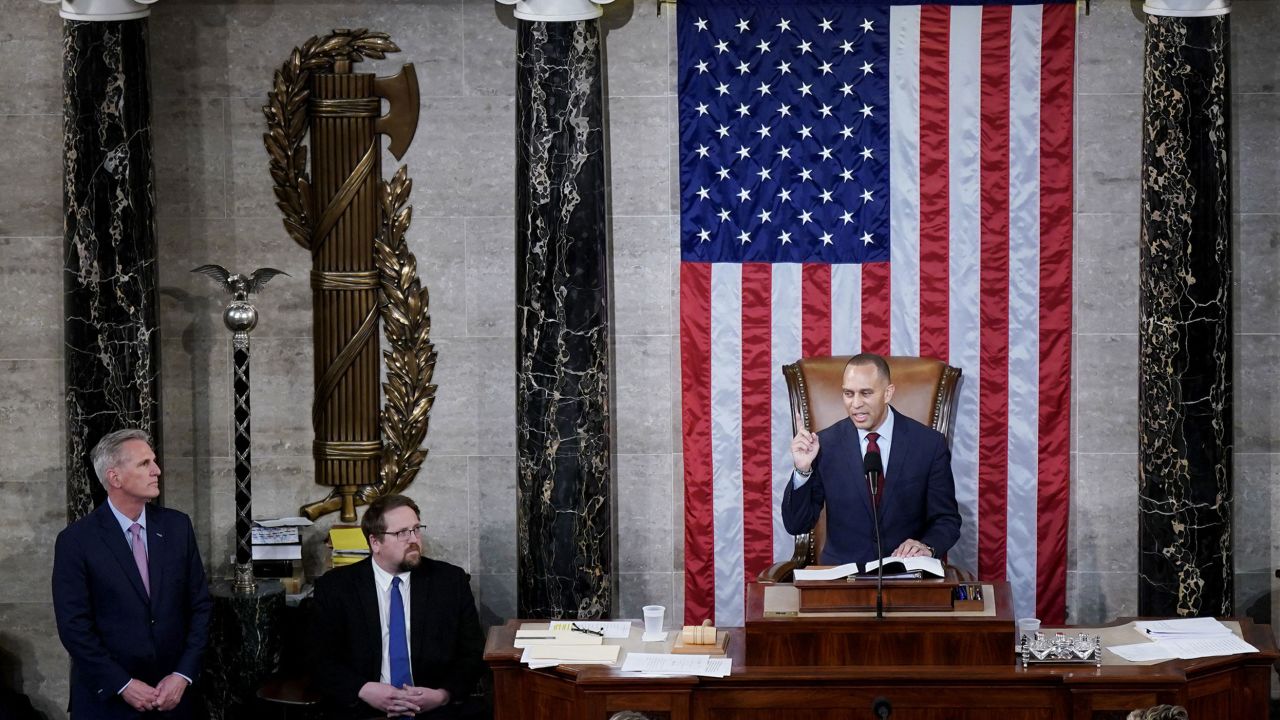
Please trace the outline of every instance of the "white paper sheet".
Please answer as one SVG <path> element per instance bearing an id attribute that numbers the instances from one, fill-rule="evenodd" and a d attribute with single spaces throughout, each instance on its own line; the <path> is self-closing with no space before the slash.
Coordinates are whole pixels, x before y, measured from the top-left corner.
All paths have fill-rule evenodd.
<path id="1" fill-rule="evenodd" d="M 604 640 L 601 636 L 576 633 L 563 634 L 559 633 L 551 636 L 516 638 L 513 643 L 514 647 L 518 649 L 535 646 L 556 645 L 602 645 Z"/>
<path id="2" fill-rule="evenodd" d="M 633 626 L 631 621 L 627 620 L 613 621 L 554 621 L 549 624 L 549 631 L 571 631 L 574 625 L 584 629 L 604 632 L 604 637 L 612 639 L 624 639 L 629 637 Z"/>
<path id="3" fill-rule="evenodd" d="M 1134 622 L 1134 626 L 1140 631 L 1154 637 L 1180 637 L 1231 634 L 1231 630 L 1213 617 L 1197 617 L 1193 618 L 1172 619 Z"/>
<path id="4" fill-rule="evenodd" d="M 1108 647 L 1110 651 L 1131 662 L 1139 662 L 1174 659 L 1191 659 L 1257 652 L 1255 647 L 1232 634 L 1227 634 L 1176 640 L 1167 640 Z"/>
<path id="5" fill-rule="evenodd" d="M 802 568 L 794 570 L 793 577 L 795 581 L 813 581 L 836 580 L 859 573 L 859 565 L 855 563 L 848 563 L 829 568 L 819 569 Z"/>
<path id="6" fill-rule="evenodd" d="M 1167 660 L 1177 657 L 1171 650 L 1160 643 L 1152 642 L 1145 642 L 1136 644 L 1113 646 L 1105 648 L 1126 660 L 1132 662 L 1144 662 L 1156 660 Z"/>
<path id="7" fill-rule="evenodd" d="M 710 656 L 706 655 L 682 655 L 655 653 L 638 653 L 632 652 L 627 655 L 621 668 L 623 672 L 633 672 L 651 674 L 676 675 L 694 675 L 703 674 L 708 668 Z"/>
<path id="8" fill-rule="evenodd" d="M 711 658 L 708 662 L 707 671 L 702 675 L 713 677 L 726 677 L 730 675 L 732 662 L 731 658 Z"/>
<path id="9" fill-rule="evenodd" d="M 304 517 L 284 517 L 282 518 L 254 520 L 253 523 L 261 527 L 276 527 L 299 526 L 303 527 L 313 525 L 312 521 Z"/>
<path id="10" fill-rule="evenodd" d="M 1232 634 L 1191 639 L 1169 640 L 1162 640 L 1156 643 L 1175 653 L 1179 659 L 1190 659 L 1258 652 L 1257 648 Z"/>
<path id="11" fill-rule="evenodd" d="M 621 646 L 613 645 L 582 646 L 584 645 L 569 646 L 542 645 L 528 647 L 523 649 L 521 661 L 526 662 L 533 660 L 555 660 L 559 663 L 570 664 L 612 664 L 616 662 Z"/>

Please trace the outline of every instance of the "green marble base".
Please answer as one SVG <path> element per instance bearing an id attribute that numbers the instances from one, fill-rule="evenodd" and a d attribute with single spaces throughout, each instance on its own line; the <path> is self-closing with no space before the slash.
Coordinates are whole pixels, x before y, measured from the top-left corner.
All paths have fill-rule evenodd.
<path id="1" fill-rule="evenodd" d="M 247 717 L 256 703 L 256 689 L 279 667 L 282 617 L 285 609 L 285 592 L 278 580 L 258 580 L 257 592 L 250 594 L 234 593 L 230 579 L 213 583 L 212 591 L 214 606 L 204 672 L 205 694 L 210 720 Z"/>

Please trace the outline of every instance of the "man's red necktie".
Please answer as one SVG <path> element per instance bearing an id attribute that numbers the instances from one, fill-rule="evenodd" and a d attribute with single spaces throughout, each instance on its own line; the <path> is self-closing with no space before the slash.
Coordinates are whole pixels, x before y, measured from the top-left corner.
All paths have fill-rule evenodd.
<path id="1" fill-rule="evenodd" d="M 880 434 L 873 432 L 867 433 L 867 454 L 873 453 L 877 455 L 881 454 L 877 442 Z M 877 508 L 880 506 L 881 500 L 886 482 L 884 473 L 882 471 L 873 500 Z"/>

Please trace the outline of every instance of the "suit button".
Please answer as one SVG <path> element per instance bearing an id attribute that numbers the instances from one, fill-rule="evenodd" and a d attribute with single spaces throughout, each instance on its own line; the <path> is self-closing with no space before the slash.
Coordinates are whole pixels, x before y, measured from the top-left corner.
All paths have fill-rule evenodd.
<path id="1" fill-rule="evenodd" d="M 150 623 L 153 627 L 154 626 L 156 625 L 156 621 L 155 619 L 151 619 Z"/>

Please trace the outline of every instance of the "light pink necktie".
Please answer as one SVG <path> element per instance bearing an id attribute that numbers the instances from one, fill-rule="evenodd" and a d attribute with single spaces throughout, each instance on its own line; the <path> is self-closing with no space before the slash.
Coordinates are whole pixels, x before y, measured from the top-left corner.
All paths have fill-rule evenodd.
<path id="1" fill-rule="evenodd" d="M 150 594 L 147 552 L 141 534 L 143 529 L 141 525 L 135 522 L 129 529 L 133 537 L 132 545 L 133 547 L 133 555 L 143 583 L 148 595 Z"/>

